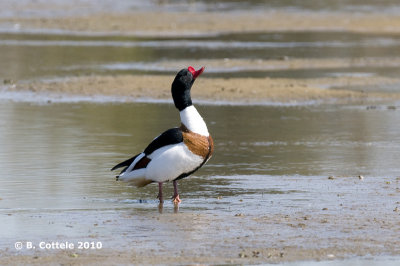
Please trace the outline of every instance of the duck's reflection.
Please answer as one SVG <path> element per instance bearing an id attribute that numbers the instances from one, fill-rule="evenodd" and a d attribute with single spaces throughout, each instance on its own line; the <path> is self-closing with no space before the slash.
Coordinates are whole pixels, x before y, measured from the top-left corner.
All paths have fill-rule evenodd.
<path id="1" fill-rule="evenodd" d="M 164 204 L 160 202 L 158 206 L 158 210 L 161 215 L 163 212 L 163 206 Z M 178 213 L 179 211 L 179 203 L 174 203 L 174 213 Z"/>

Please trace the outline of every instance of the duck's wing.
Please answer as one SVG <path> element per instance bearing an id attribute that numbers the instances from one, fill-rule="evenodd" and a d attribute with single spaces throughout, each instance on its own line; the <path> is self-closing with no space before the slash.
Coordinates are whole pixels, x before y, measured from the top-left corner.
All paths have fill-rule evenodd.
<path id="1" fill-rule="evenodd" d="M 112 171 L 117 169 L 121 167 L 126 167 L 122 171 L 121 173 L 125 172 L 125 170 L 127 170 L 139 155 L 143 155 L 139 159 L 135 164 L 136 164 L 141 161 L 145 160 L 145 158 L 143 158 L 152 153 L 156 150 L 163 147 L 168 145 L 181 143 L 183 141 L 183 137 L 182 132 L 180 128 L 173 128 L 164 132 L 153 140 L 147 147 L 144 151 L 144 152 L 136 155 L 131 158 L 120 163 L 114 166 L 111 170 Z M 146 163 L 144 167 L 148 164 L 149 161 L 146 161 Z M 134 167 L 131 167 L 131 169 L 135 169 L 135 165 Z"/>
<path id="2" fill-rule="evenodd" d="M 173 128 L 164 132 L 153 140 L 147 147 L 144 151 L 145 155 L 149 155 L 158 149 L 168 145 L 177 144 L 183 142 L 183 138 L 182 131 L 180 128 Z"/>

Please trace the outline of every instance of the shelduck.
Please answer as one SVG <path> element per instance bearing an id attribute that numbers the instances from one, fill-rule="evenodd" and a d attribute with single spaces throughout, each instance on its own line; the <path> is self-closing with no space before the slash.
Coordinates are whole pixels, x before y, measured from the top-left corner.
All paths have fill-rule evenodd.
<path id="1" fill-rule="evenodd" d="M 211 158 L 214 149 L 213 140 L 209 133 L 205 122 L 192 103 L 191 96 L 191 89 L 194 82 L 199 75 L 204 71 L 204 67 L 196 71 L 191 65 L 188 69 L 183 69 L 178 72 L 172 84 L 171 89 L 172 96 L 175 106 L 180 112 L 181 125 L 167 130 L 157 137 L 140 153 L 127 160 L 116 165 L 110 170 L 113 170 L 124 167 L 120 174 L 115 178 L 118 180 L 129 182 L 138 187 L 143 187 L 153 182 L 157 182 L 159 186 L 158 200 L 163 204 L 163 192 L 162 190 L 164 182 L 173 181 L 174 190 L 173 201 L 176 205 L 181 202 L 178 192 L 177 181 L 192 174 L 200 168 Z"/>

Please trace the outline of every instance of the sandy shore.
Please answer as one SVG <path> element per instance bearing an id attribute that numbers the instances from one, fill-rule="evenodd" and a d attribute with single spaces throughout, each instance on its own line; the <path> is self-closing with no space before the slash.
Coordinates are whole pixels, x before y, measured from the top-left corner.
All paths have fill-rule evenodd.
<path id="1" fill-rule="evenodd" d="M 199 78 L 192 90 L 192 99 L 214 103 L 249 104 L 272 104 L 276 103 L 293 104 L 330 103 L 348 104 L 350 103 L 359 104 L 379 102 L 391 102 L 400 100 L 400 93 L 390 93 L 368 92 L 345 89 L 349 87 L 380 86 L 400 83 L 398 79 L 383 78 L 344 77 L 340 78 L 298 79 L 247 78 L 233 78 L 229 79 L 215 78 Z M 8 91 L 27 91 L 51 97 L 76 96 L 92 97 L 96 96 L 117 97 L 123 101 L 158 100 L 171 101 L 170 86 L 172 81 L 170 76 L 146 75 L 120 75 L 116 76 L 88 76 L 69 78 L 47 82 L 43 81 L 27 82 L 22 82 L 8 86 Z M 332 87 L 336 89 L 326 89 Z"/>
<path id="2" fill-rule="evenodd" d="M 341 31 L 377 33 L 400 33 L 400 16 L 396 14 L 381 14 L 377 13 L 359 14 L 344 12 L 333 13 L 291 12 L 278 11 L 270 12 L 232 12 L 224 13 L 202 12 L 136 12 L 132 11 L 124 13 L 111 13 L 63 17 L 30 18 L 26 17 L 8 18 L 0 18 L 0 24 L 7 25 L 11 24 L 18 25 L 19 30 L 40 29 L 50 29 L 87 32 L 102 32 L 122 34 L 163 35 L 177 34 L 181 35 L 208 34 L 226 32 L 278 31 Z"/>

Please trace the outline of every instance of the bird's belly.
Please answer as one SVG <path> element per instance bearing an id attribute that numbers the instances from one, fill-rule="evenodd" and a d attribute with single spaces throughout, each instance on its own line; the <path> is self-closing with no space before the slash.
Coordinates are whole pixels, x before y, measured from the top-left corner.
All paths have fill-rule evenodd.
<path id="1" fill-rule="evenodd" d="M 185 173 L 189 173 L 201 165 L 204 160 L 204 158 L 198 155 L 192 153 L 184 143 L 169 145 L 159 149 L 154 152 L 148 156 L 151 160 L 147 167 L 146 178 L 158 182 L 172 181 L 179 176 Z"/>

